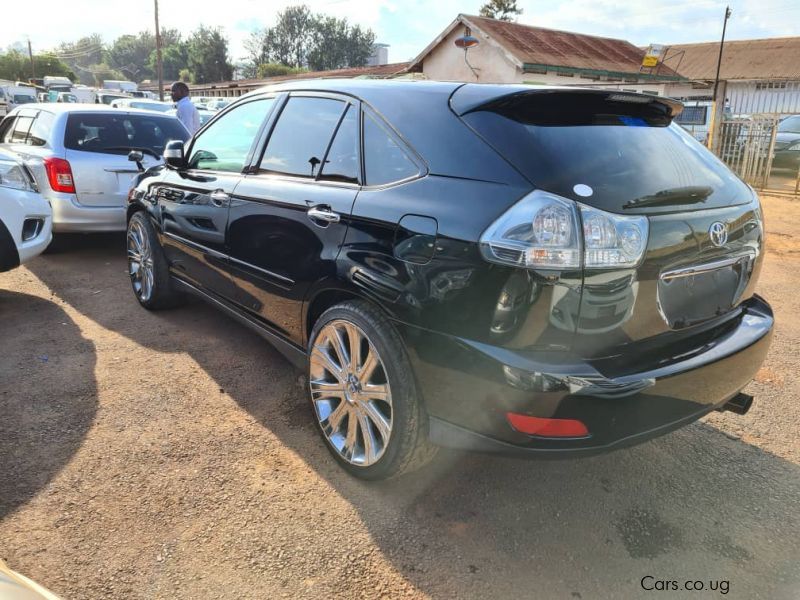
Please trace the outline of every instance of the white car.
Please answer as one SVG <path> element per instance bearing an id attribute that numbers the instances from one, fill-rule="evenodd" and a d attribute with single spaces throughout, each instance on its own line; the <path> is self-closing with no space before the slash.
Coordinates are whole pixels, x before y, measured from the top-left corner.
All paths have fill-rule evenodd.
<path id="1" fill-rule="evenodd" d="M 49 202 L 40 195 L 33 176 L 20 160 L 10 153 L 0 150 L 0 272 L 12 269 L 43 252 L 52 240 L 52 210 Z"/>

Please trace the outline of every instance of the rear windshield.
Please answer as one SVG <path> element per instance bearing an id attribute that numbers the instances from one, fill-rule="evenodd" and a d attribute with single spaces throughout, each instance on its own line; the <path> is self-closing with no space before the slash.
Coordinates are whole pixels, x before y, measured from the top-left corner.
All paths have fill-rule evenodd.
<path id="1" fill-rule="evenodd" d="M 680 189 L 696 199 L 697 208 L 713 207 L 751 200 L 750 190 L 726 166 L 656 106 L 608 101 L 602 96 L 591 98 L 577 94 L 550 94 L 540 99 L 527 95 L 524 100 L 500 103 L 465 115 L 464 120 L 522 172 L 536 187 L 613 212 L 635 212 L 645 206 L 664 205 L 670 202 L 653 201 L 653 196 L 684 202 Z"/>
<path id="2" fill-rule="evenodd" d="M 64 145 L 67 149 L 112 154 L 126 154 L 132 149 L 139 149 L 161 156 L 167 142 L 171 140 L 188 140 L 189 136 L 187 131 L 177 119 L 158 115 L 123 115 L 88 113 L 74 113 L 69 115 L 66 128 Z"/>

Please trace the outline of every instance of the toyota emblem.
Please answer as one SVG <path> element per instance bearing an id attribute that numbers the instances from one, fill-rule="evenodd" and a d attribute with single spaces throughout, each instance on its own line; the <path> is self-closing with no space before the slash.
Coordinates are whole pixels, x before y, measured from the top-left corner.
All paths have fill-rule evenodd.
<path id="1" fill-rule="evenodd" d="M 709 236 L 712 244 L 717 247 L 725 246 L 728 238 L 728 230 L 727 225 L 721 222 L 713 222 L 709 229 Z"/>

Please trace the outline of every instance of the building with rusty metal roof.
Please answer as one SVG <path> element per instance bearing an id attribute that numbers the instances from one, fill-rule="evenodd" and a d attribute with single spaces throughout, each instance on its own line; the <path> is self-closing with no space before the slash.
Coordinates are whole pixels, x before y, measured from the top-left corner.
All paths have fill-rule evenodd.
<path id="1" fill-rule="evenodd" d="M 408 71 L 424 73 L 429 79 L 467 81 L 491 83 L 540 83 L 566 85 L 575 84 L 595 84 L 599 82 L 620 82 L 630 84 L 657 84 L 685 80 L 682 76 L 666 65 L 660 65 L 657 70 L 641 68 L 645 51 L 624 40 L 537 27 L 476 16 L 459 14 L 454 21 L 411 62 Z M 466 34 L 478 42 L 466 51 L 455 43 Z M 650 91 L 658 91 L 658 85 Z"/>

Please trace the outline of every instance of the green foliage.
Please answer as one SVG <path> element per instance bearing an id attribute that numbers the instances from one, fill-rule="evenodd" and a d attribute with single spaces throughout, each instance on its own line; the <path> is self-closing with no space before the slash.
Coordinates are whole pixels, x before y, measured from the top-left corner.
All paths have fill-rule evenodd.
<path id="1" fill-rule="evenodd" d="M 162 49 L 162 63 L 164 80 L 169 81 L 173 81 L 179 79 L 181 71 L 185 69 L 188 62 L 188 44 L 180 40 Z M 155 49 L 151 53 L 148 62 L 148 67 L 153 74 L 153 78 L 157 78 L 157 53 Z"/>
<path id="2" fill-rule="evenodd" d="M 95 85 L 95 79 L 92 67 L 104 62 L 104 46 L 101 34 L 93 34 L 81 38 L 75 42 L 67 42 L 60 44 L 55 53 L 71 70 L 75 72 L 80 83 L 87 85 Z"/>
<path id="3" fill-rule="evenodd" d="M 480 9 L 480 16 L 506 21 L 514 21 L 523 11 L 517 4 L 516 0 L 488 0 Z"/>
<path id="4" fill-rule="evenodd" d="M 202 83 L 231 80 L 233 68 L 228 59 L 227 41 L 218 28 L 205 27 L 201 25 L 198 29 L 194 31 L 187 41 L 187 63 L 189 70 L 193 73 L 195 83 Z"/>
<path id="5" fill-rule="evenodd" d="M 277 63 L 263 63 L 257 66 L 256 75 L 259 78 L 263 78 L 299 74 L 308 72 L 308 69 L 303 68 L 291 67 Z"/>
<path id="6" fill-rule="evenodd" d="M 26 81 L 31 77 L 31 66 L 28 54 L 12 50 L 4 54 L 0 54 L 0 79 Z M 39 54 L 34 56 L 34 68 L 37 79 L 46 75 L 55 76 L 65 76 L 75 81 L 76 75 L 67 65 L 52 54 Z"/>
<path id="7" fill-rule="evenodd" d="M 279 14 L 276 26 L 252 33 L 245 45 L 249 55 L 245 71 L 246 77 L 258 72 L 258 65 L 276 63 L 297 68 L 308 68 L 312 71 L 364 66 L 371 53 L 375 37 L 374 31 L 349 24 L 348 20 L 312 13 L 307 5 L 290 6 Z"/>
<path id="8" fill-rule="evenodd" d="M 194 83 L 194 76 L 190 70 L 186 68 L 179 70 L 177 79 L 186 83 Z"/>

